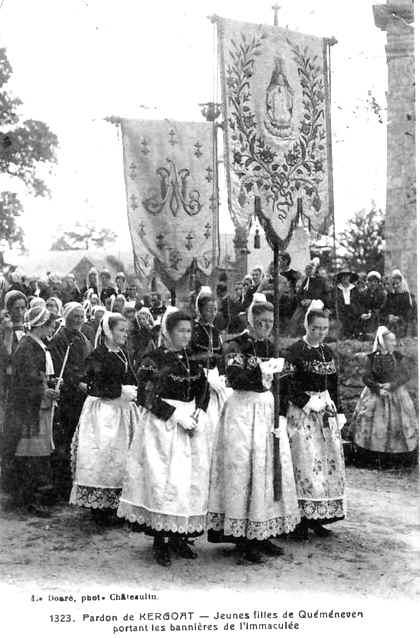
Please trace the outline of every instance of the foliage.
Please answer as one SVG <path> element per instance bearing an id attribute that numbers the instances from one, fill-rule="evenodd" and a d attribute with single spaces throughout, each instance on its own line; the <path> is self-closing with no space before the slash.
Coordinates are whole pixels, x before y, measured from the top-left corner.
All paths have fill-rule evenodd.
<path id="1" fill-rule="evenodd" d="M 45 123 L 32 119 L 21 121 L 19 109 L 22 103 L 20 99 L 10 95 L 5 87 L 12 76 L 12 69 L 4 48 L 0 48 L 0 171 L 4 176 L 16 179 L 23 185 L 28 193 L 35 196 L 45 196 L 49 194 L 45 181 L 39 177 L 39 169 L 43 166 L 50 167 L 56 160 L 55 150 L 58 144 L 57 138 Z M 23 209 L 17 193 L 3 192 L 0 195 L 0 225 L 2 236 L 10 245 L 17 244 L 23 245 L 23 231 L 18 228 L 17 219 Z"/>
<path id="2" fill-rule="evenodd" d="M 17 223 L 17 219 L 20 215 L 22 211 L 22 206 L 16 194 L 12 193 L 4 192 L 0 194 L 0 237 L 7 240 L 10 245 L 16 244 L 23 249 L 23 232 Z"/>
<path id="3" fill-rule="evenodd" d="M 102 228 L 98 229 L 94 225 L 77 222 L 74 227 L 64 230 L 60 236 L 55 240 L 51 248 L 53 250 L 85 250 L 91 248 L 102 248 L 116 241 L 117 235 L 114 231 L 108 228 Z"/>
<path id="4" fill-rule="evenodd" d="M 338 234 L 338 245 L 342 248 L 345 265 L 356 272 L 362 270 L 366 271 L 375 270 L 384 273 L 385 225 L 385 217 L 383 212 L 374 207 L 369 211 L 363 210 L 358 212 L 347 222 L 345 230 Z"/>

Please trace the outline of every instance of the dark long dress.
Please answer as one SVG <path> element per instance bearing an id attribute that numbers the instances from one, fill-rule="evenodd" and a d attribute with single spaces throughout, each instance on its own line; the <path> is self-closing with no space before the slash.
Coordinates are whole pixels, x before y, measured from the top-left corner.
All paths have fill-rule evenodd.
<path id="1" fill-rule="evenodd" d="M 204 531 L 207 511 L 210 452 L 206 429 L 208 422 L 205 414 L 201 412 L 197 427 L 192 436 L 171 418 L 176 408 L 190 414 L 197 408 L 207 410 L 209 398 L 209 389 L 202 367 L 191 359 L 188 352 L 176 352 L 161 347 L 145 357 L 137 373 L 138 383 L 138 401 L 142 408 L 140 412 L 141 427 L 137 428 L 128 455 L 127 471 L 118 511 L 118 515 L 138 524 L 148 533 L 196 535 Z"/>
<path id="2" fill-rule="evenodd" d="M 8 473 L 10 480 L 9 491 L 16 501 L 26 505 L 30 505 L 41 501 L 40 489 L 50 485 L 50 458 L 53 447 L 51 420 L 52 401 L 45 397 L 45 390 L 54 383 L 46 376 L 46 358 L 45 349 L 30 336 L 24 336 L 19 343 L 12 359 L 12 374 L 7 425 L 3 443 L 5 456 L 9 461 Z"/>
<path id="3" fill-rule="evenodd" d="M 345 482 L 344 461 L 338 417 L 329 417 L 325 409 L 320 412 L 309 411 L 309 402 L 312 396 L 317 396 L 327 404 L 332 402 L 337 412 L 341 412 L 337 389 L 338 385 L 337 373 L 333 353 L 327 345 L 312 347 L 302 338 L 288 349 L 287 359 L 294 368 L 294 374 L 283 379 L 280 387 L 281 414 L 286 417 L 294 468 L 299 506 L 303 518 L 316 519 L 320 522 L 333 522 L 344 517 L 345 511 L 344 494 Z"/>
<path id="4" fill-rule="evenodd" d="M 406 336 L 411 313 L 412 313 L 412 304 L 409 292 L 390 292 L 388 295 L 382 310 L 382 314 L 385 325 L 390 329 L 394 331 L 399 338 Z M 397 319 L 390 320 L 388 316 L 393 315 Z"/>
<path id="5" fill-rule="evenodd" d="M 143 357 L 150 352 L 156 349 L 156 334 L 154 329 L 145 326 L 139 325 L 136 319 L 135 319 L 130 322 L 127 345 L 128 351 L 134 370 L 137 370 Z"/>
<path id="6" fill-rule="evenodd" d="M 12 378 L 12 359 L 18 345 L 24 334 L 23 326 L 13 327 L 11 350 L 10 354 L 2 340 L 0 344 L 0 441 L 1 463 L 1 485 L 3 490 L 7 492 L 14 492 L 16 475 L 15 470 L 15 463 L 13 445 L 11 449 L 7 440 L 10 432 L 10 422 L 13 415 L 13 409 L 10 403 L 10 394 Z"/>
<path id="7" fill-rule="evenodd" d="M 361 292 L 357 291 L 355 298 L 360 314 L 358 320 L 358 331 L 361 335 L 365 335 L 368 333 L 374 333 L 378 328 L 384 305 L 386 301 L 386 292 L 381 288 L 374 290 L 367 288 Z M 370 313 L 371 315 L 370 319 L 361 319 L 360 315 Z"/>
<path id="8" fill-rule="evenodd" d="M 194 359 L 199 360 L 204 367 L 210 369 L 217 367 L 223 373 L 223 350 L 220 332 L 214 325 L 206 324 L 199 321 L 194 321 L 191 342 L 191 351 Z"/>
<path id="9" fill-rule="evenodd" d="M 405 358 L 398 352 L 385 354 L 378 351 L 368 355 L 363 380 L 365 387 L 356 406 L 352 422 L 352 435 L 356 450 L 356 462 L 360 465 L 378 465 L 409 464 L 415 462 L 417 454 L 418 442 L 418 422 L 413 402 L 404 385 L 409 381 L 410 375 Z M 379 384 L 390 383 L 389 396 L 381 396 Z"/>
<path id="10" fill-rule="evenodd" d="M 54 425 L 54 438 L 56 442 L 56 448 L 53 457 L 54 480 L 58 493 L 67 500 L 71 489 L 70 451 L 71 443 L 81 412 L 86 395 L 81 389 L 79 384 L 86 381 L 86 360 L 92 349 L 90 342 L 81 332 L 71 330 L 63 325 L 51 340 L 49 347 L 53 361 L 55 374 L 59 376 L 67 348 L 70 344 L 69 355 L 64 373 L 63 380 L 56 418 Z"/>
<path id="11" fill-rule="evenodd" d="M 342 336 L 345 338 L 351 338 L 355 336 L 358 330 L 358 321 L 362 310 L 358 301 L 358 295 L 356 287 L 351 287 L 349 294 L 349 300 L 346 304 L 343 289 L 338 285 L 335 290 L 336 300 L 336 305 L 338 316 L 337 317 L 341 324 L 342 330 Z"/>

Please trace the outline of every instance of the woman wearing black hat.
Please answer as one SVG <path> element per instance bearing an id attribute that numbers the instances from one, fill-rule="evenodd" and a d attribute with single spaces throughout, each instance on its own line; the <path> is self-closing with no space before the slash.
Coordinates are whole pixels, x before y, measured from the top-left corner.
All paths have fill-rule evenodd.
<path id="1" fill-rule="evenodd" d="M 337 318 L 341 325 L 341 336 L 345 338 L 352 338 L 357 329 L 357 321 L 362 311 L 359 307 L 357 291 L 355 284 L 358 279 L 358 275 L 348 270 L 342 270 L 336 276 L 336 286 L 335 290 L 336 298 L 336 306 Z"/>

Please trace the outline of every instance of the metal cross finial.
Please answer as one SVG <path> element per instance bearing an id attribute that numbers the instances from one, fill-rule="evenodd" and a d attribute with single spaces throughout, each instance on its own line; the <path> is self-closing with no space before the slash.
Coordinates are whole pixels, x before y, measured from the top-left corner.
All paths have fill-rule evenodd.
<path id="1" fill-rule="evenodd" d="M 280 5 L 276 3 L 276 4 L 272 6 L 272 8 L 274 12 L 274 26 L 278 26 L 278 14 L 281 8 L 281 6 Z"/>

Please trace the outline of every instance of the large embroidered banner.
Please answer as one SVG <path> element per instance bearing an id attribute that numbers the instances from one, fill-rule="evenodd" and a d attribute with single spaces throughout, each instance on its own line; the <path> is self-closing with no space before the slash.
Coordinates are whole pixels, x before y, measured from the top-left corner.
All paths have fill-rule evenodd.
<path id="1" fill-rule="evenodd" d="M 211 273 L 217 255 L 218 205 L 213 146 L 213 127 L 211 123 L 188 123 L 184 122 L 143 120 L 121 120 L 123 142 L 125 175 L 129 224 L 135 258 L 136 271 L 147 277 L 155 267 L 168 285 L 175 284 L 186 272 L 195 258 L 198 268 L 206 274 Z"/>
<path id="2" fill-rule="evenodd" d="M 303 214 L 310 218 L 312 226 L 317 230 L 323 229 L 333 210 L 330 146 L 330 116 L 327 57 L 328 41 L 281 28 L 238 22 L 217 18 L 222 89 L 225 123 L 225 157 L 230 211 L 235 225 L 246 227 L 253 212 L 255 195 L 261 197 L 261 206 L 265 224 L 282 242 L 287 243 L 293 231 L 297 210 L 297 199 L 302 198 Z"/>

